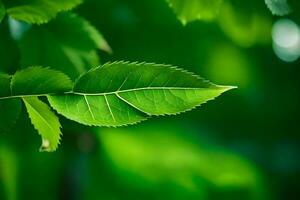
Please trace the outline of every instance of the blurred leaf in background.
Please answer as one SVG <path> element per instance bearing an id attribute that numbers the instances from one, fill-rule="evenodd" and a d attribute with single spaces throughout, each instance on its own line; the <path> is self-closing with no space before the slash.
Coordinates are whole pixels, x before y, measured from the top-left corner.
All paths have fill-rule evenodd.
<path id="1" fill-rule="evenodd" d="M 17 160 L 17 156 L 11 149 L 8 145 L 5 145 L 1 143 L 0 146 L 0 199 L 13 200 L 17 200 L 18 198 L 17 184 L 18 184 L 17 178 L 18 174 L 18 170 L 19 166 Z"/>
<path id="2" fill-rule="evenodd" d="M 47 24 L 39 26 L 34 26 L 26 33 L 24 35 L 20 42 L 20 48 L 22 57 L 21 60 L 21 64 L 23 67 L 39 65 L 40 66 L 50 66 L 64 72 L 72 78 L 74 79 L 84 72 L 91 68 L 99 65 L 99 57 L 97 54 L 97 50 L 103 50 L 109 52 L 111 52 L 110 48 L 102 36 L 89 22 L 75 14 L 70 13 L 58 15 L 56 19 Z"/>
<path id="3" fill-rule="evenodd" d="M 13 1 L 5 0 L 1 0 L 4 4 L 5 5 L 7 14 L 13 18 L 17 20 L 21 20 L 28 23 L 33 23 L 40 24 L 48 22 L 51 19 L 55 17 L 58 12 L 70 10 L 78 5 L 84 1 L 82 0 L 38 0 L 40 1 L 32 0 L 16 0 L 12 2 Z"/>
<path id="4" fill-rule="evenodd" d="M 218 199 L 236 199 L 240 198 L 247 199 L 266 199 L 262 190 L 263 186 L 263 182 L 260 174 L 253 165 L 241 157 L 216 145 L 212 145 L 203 141 L 189 129 L 171 128 L 167 126 L 157 126 L 153 125 L 146 127 L 115 129 L 107 129 L 99 130 L 99 138 L 105 152 L 105 156 L 111 164 L 111 168 L 119 178 L 122 184 L 139 191 L 144 191 L 145 195 L 134 199 L 148 198 L 149 199 L 208 199 L 215 198 L 214 195 L 219 194 Z M 127 198 L 132 199 L 133 194 Z M 146 198 L 151 193 L 152 197 Z"/>
<path id="5" fill-rule="evenodd" d="M 259 8 L 253 5 L 256 1 L 250 3 L 250 5 L 244 2 L 236 0 L 233 0 L 224 2 L 223 6 L 222 6 L 218 20 L 220 27 L 229 38 L 233 40 L 236 44 L 242 47 L 250 47 L 257 44 L 267 44 L 271 42 L 270 33 L 272 22 L 271 18 L 266 11 L 262 11 L 261 4 Z"/>

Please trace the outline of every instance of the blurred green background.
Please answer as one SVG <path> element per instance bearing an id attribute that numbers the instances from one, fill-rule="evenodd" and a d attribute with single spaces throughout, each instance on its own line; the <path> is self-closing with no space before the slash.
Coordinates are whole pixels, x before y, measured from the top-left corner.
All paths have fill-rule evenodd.
<path id="1" fill-rule="evenodd" d="M 300 157 L 299 115 L 300 89 L 300 62 L 298 58 L 300 54 L 300 2 L 294 1 L 292 14 L 285 17 L 273 16 L 262 0 L 254 0 L 250 2 L 236 0 L 224 1 L 218 17 L 212 21 L 195 21 L 183 26 L 164 0 L 139 1 L 129 0 L 87 0 L 74 11 L 89 20 L 103 35 L 112 49 L 112 54 L 99 51 L 101 63 L 117 60 L 154 62 L 176 65 L 198 74 L 218 84 L 238 86 L 238 89 L 229 92 L 197 109 L 180 115 L 152 119 L 135 126 L 120 128 L 91 128 L 82 126 L 62 118 L 64 124 L 63 141 L 59 149 L 53 153 L 38 153 L 40 138 L 33 128 L 24 110 L 13 131 L 1 135 L 0 146 L 0 200 L 27 199 L 70 199 L 75 200 L 120 199 L 234 199 L 244 200 L 277 199 L 300 199 Z M 11 66 L 6 71 L 14 71 L 19 58 L 18 49 L 8 38 L 0 43 L 1 59 L 5 59 L 4 67 Z"/>

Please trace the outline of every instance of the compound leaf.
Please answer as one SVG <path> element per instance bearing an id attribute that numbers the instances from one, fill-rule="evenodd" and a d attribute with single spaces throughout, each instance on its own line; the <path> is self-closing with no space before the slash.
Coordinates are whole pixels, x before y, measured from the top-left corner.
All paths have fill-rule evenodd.
<path id="1" fill-rule="evenodd" d="M 74 79 L 91 68 L 99 65 L 99 59 L 97 53 L 97 49 L 100 49 L 110 51 L 110 49 L 103 37 L 88 21 L 71 13 L 65 13 L 57 16 L 57 18 L 49 23 L 41 26 L 35 26 L 24 35 L 20 42 L 21 56 L 22 54 L 21 63 L 24 66 L 30 66 L 35 65 L 50 66 L 63 72 Z"/>
<path id="2" fill-rule="evenodd" d="M 105 126 L 117 126 L 135 123 L 144 120 L 149 116 L 156 115 L 168 115 L 177 114 L 194 108 L 218 96 L 233 87 L 218 86 L 207 81 L 193 74 L 171 66 L 143 63 L 114 62 L 106 64 L 102 66 L 91 70 L 79 78 L 74 84 L 73 94 L 57 95 L 48 97 L 50 104 L 61 114 L 72 120 L 88 125 Z"/>
<path id="3" fill-rule="evenodd" d="M 221 4 L 223 0 L 167 0 L 168 3 L 172 9 L 173 9 L 177 16 L 183 24 L 196 20 L 210 20 L 214 19 L 217 14 L 218 14 Z"/>
<path id="4" fill-rule="evenodd" d="M 52 112 L 48 106 L 48 105 L 41 101 L 36 97 L 24 97 L 23 100 L 30 118 L 33 125 L 40 135 L 41 135 L 42 139 L 42 145 L 40 149 L 40 151 L 47 151 L 51 152 L 56 150 L 60 142 L 60 137 L 61 133 L 60 128 L 61 126 L 57 116 Z"/>
<path id="5" fill-rule="evenodd" d="M 28 23 L 39 24 L 45 23 L 56 16 L 58 12 L 69 10 L 75 7 L 80 4 L 84 0 L 15 0 L 13 1 L 8 1 L 4 3 L 6 3 L 7 13 L 13 18 L 19 20 L 24 21 Z"/>

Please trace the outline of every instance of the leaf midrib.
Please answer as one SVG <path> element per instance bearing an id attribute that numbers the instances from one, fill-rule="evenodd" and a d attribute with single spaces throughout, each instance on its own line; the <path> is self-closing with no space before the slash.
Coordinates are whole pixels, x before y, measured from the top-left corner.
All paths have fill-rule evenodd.
<path id="1" fill-rule="evenodd" d="M 59 94 L 60 93 L 47 93 L 41 94 L 23 95 L 15 95 L 3 97 L 0 97 L 0 100 L 3 99 L 19 98 L 30 97 L 36 97 L 54 95 L 66 95 L 70 94 L 79 95 L 84 96 L 82 95 L 89 96 L 99 96 L 115 94 L 115 95 L 118 94 L 122 93 L 138 91 L 149 90 L 206 90 L 208 89 L 213 90 L 217 90 L 221 89 L 217 87 L 199 88 L 193 88 L 175 87 L 149 87 L 147 88 L 138 88 L 122 90 L 119 90 L 111 92 L 92 93 L 88 93 L 78 92 L 71 91 Z"/>
<path id="2" fill-rule="evenodd" d="M 209 89 L 213 90 L 215 89 L 217 90 L 221 89 L 217 87 L 198 88 L 194 88 L 176 87 L 146 87 L 142 88 L 136 88 L 123 90 L 119 90 L 111 92 L 92 93 L 74 92 L 76 91 L 71 92 L 71 94 L 82 95 L 93 96 L 108 95 L 113 94 L 117 94 L 131 92 L 137 91 L 150 90 L 205 90 Z"/>

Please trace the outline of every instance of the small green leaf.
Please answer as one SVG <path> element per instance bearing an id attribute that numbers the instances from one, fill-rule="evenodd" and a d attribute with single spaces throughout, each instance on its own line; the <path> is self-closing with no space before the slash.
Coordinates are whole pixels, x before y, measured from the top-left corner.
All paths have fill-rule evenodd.
<path id="1" fill-rule="evenodd" d="M 71 13 L 65 13 L 57 16 L 57 18 L 49 23 L 41 26 L 34 26 L 23 37 L 20 42 L 21 56 L 22 54 L 21 63 L 24 66 L 39 65 L 46 66 L 50 66 L 63 72 L 74 79 L 91 68 L 99 65 L 99 59 L 97 53 L 97 49 L 100 49 L 111 52 L 110 48 L 100 33 L 86 20 Z"/>
<path id="2" fill-rule="evenodd" d="M 105 126 L 118 126 L 130 124 L 145 120 L 147 116 L 158 115 L 169 115 L 181 113 L 194 108 L 218 96 L 225 91 L 232 89 L 232 87 L 218 86 L 207 81 L 193 74 L 171 66 L 141 63 L 116 62 L 103 65 L 103 66 L 93 69 L 80 77 L 74 85 L 73 94 L 57 95 L 48 97 L 51 105 L 61 114 L 72 120 L 88 125 Z"/>
<path id="3" fill-rule="evenodd" d="M 6 13 L 5 7 L 4 6 L 1 0 L 0 1 L 0 24 L 1 22 L 4 17 Z"/>
<path id="4" fill-rule="evenodd" d="M 13 18 L 19 20 L 24 21 L 28 23 L 39 24 L 45 23 L 56 16 L 59 12 L 63 11 L 70 10 L 80 4 L 84 0 L 15 0 L 11 2 L 7 2 L 7 13 Z"/>
<path id="5" fill-rule="evenodd" d="M 291 11 L 291 9 L 287 1 L 288 0 L 265 0 L 265 2 L 268 8 L 269 8 L 273 15 L 283 16 L 289 14 Z"/>
<path id="6" fill-rule="evenodd" d="M 18 72 L 12 77 L 11 82 L 11 96 L 17 96 L 21 97 L 25 96 L 36 95 L 36 96 L 57 93 L 61 93 L 70 91 L 73 85 L 72 81 L 64 74 L 58 71 L 47 68 L 37 67 L 30 67 Z"/>
<path id="7" fill-rule="evenodd" d="M 60 128 L 61 126 L 57 116 L 52 112 L 48 106 L 48 105 L 41 101 L 36 97 L 24 97 L 23 100 L 32 123 L 35 128 L 41 136 L 42 138 L 42 145 L 40 149 L 40 151 L 46 151 L 50 152 L 56 150 L 60 142 L 60 137 L 61 133 Z"/>
<path id="8" fill-rule="evenodd" d="M 0 101 L 0 133 L 4 133 L 7 132 L 13 127 L 17 120 L 20 114 L 21 110 L 21 103 L 20 99 L 3 99 L 1 100 Z"/>
<path id="9" fill-rule="evenodd" d="M 167 1 L 178 17 L 183 24 L 196 20 L 211 20 L 215 18 L 219 11 L 221 4 L 223 0 L 167 0 Z"/>

